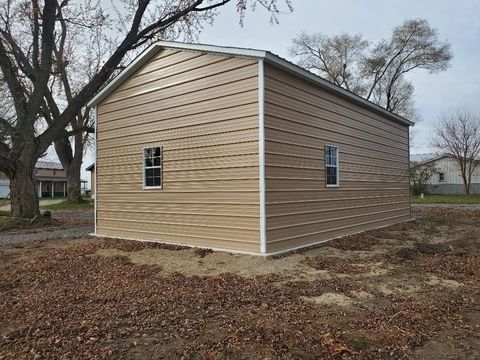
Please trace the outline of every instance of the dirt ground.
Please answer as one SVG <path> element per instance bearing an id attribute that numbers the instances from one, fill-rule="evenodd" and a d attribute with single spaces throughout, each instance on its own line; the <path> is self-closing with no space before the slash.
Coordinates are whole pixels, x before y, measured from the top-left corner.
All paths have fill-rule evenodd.
<path id="1" fill-rule="evenodd" d="M 0 246 L 0 359 L 92 359 L 112 358 L 120 359 L 364 359 L 480 359 L 480 209 L 416 208 L 418 220 L 336 240 L 317 247 L 270 259 L 151 243 L 89 238 L 66 240 L 55 239 Z"/>

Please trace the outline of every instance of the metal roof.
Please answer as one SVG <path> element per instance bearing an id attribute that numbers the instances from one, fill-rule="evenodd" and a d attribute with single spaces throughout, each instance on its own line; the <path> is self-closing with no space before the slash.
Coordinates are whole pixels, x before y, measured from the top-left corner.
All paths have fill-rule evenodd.
<path id="1" fill-rule="evenodd" d="M 61 182 L 65 182 L 67 181 L 65 176 L 56 177 L 46 176 L 35 176 L 35 179 L 38 181 L 44 181 Z M 82 179 L 80 179 L 80 182 L 82 183 L 86 183 L 89 181 Z"/>
<path id="2" fill-rule="evenodd" d="M 51 162 L 38 160 L 35 166 L 35 168 L 40 169 L 46 169 L 63 170 L 63 165 L 62 167 L 61 163 L 55 162 Z"/>
<path id="3" fill-rule="evenodd" d="M 440 160 L 444 158 L 450 158 L 454 159 L 454 157 L 446 153 L 442 154 L 437 154 L 433 153 L 431 154 L 421 154 L 411 155 L 410 160 L 412 162 L 414 162 L 418 164 L 416 165 L 421 165 Z M 477 158 L 472 161 L 479 162 L 480 158 Z"/>
<path id="4" fill-rule="evenodd" d="M 62 182 L 66 182 L 66 176 L 60 176 L 56 177 L 48 176 L 42 176 L 36 175 L 35 178 L 38 181 L 45 181 Z"/>
<path id="5" fill-rule="evenodd" d="M 103 100 L 134 72 L 144 64 L 159 51 L 163 49 L 174 49 L 201 52 L 211 53 L 262 60 L 273 65 L 333 92 L 338 95 L 370 109 L 396 122 L 410 126 L 414 125 L 412 122 L 341 87 L 334 84 L 283 58 L 268 51 L 263 50 L 220 46 L 201 44 L 195 44 L 163 41 L 159 41 L 151 45 L 134 60 L 122 71 L 89 101 L 88 106 L 95 106 Z"/>

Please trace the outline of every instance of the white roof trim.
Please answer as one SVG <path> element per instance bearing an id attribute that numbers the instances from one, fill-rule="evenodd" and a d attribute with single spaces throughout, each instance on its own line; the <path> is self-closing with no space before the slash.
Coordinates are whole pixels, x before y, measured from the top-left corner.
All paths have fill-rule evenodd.
<path id="1" fill-rule="evenodd" d="M 103 100 L 134 72 L 144 64 L 161 49 L 166 49 L 164 48 L 204 52 L 263 60 L 279 67 L 291 73 L 355 102 L 387 117 L 392 120 L 412 127 L 414 123 L 381 107 L 322 78 L 270 52 L 261 50 L 198 44 L 192 44 L 176 42 L 160 41 L 153 44 L 149 47 L 133 61 L 129 65 L 95 96 L 88 102 L 87 106 L 91 107 L 95 106 Z"/>
<path id="2" fill-rule="evenodd" d="M 266 61 L 276 65 L 289 72 L 301 77 L 322 87 L 334 92 L 355 102 L 367 107 L 392 119 L 405 125 L 413 126 L 414 123 L 400 116 L 389 111 L 384 108 L 369 101 L 347 90 L 328 81 L 313 73 L 278 56 L 267 52 Z"/>
<path id="3" fill-rule="evenodd" d="M 242 48 L 221 46 L 201 44 L 196 44 L 176 42 L 161 41 L 154 43 L 160 48 L 165 48 L 206 52 L 240 57 L 244 57 L 258 59 L 265 59 L 268 53 L 267 51 L 262 50 Z"/>
<path id="4" fill-rule="evenodd" d="M 123 70 L 90 100 L 87 104 L 88 107 L 93 107 L 95 106 L 104 99 L 112 92 L 122 83 L 134 72 L 144 64 L 159 50 L 157 44 L 152 44 L 138 56 Z"/>
<path id="5" fill-rule="evenodd" d="M 445 158 L 450 157 L 449 155 L 445 154 L 440 154 L 442 155 L 437 155 L 421 161 L 416 162 L 414 161 L 409 161 L 417 164 L 415 165 L 423 165 L 431 162 L 435 162 L 441 159 Z"/>
<path id="6" fill-rule="evenodd" d="M 428 159 L 422 161 L 416 162 L 416 165 L 422 165 L 427 164 L 431 162 L 436 162 L 440 160 L 445 158 L 449 158 L 454 160 L 456 159 L 452 156 L 448 154 L 441 154 Z M 475 162 L 480 162 L 480 158 L 472 160 Z"/>

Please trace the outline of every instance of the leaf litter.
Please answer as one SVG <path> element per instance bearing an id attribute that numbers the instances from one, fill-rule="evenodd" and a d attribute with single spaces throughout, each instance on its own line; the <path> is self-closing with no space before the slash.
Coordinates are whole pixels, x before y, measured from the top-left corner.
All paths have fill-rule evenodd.
<path id="1" fill-rule="evenodd" d="M 415 357 L 418 350 L 446 331 L 454 331 L 456 338 L 479 340 L 480 319 L 469 314 L 480 312 L 480 237 L 480 212 L 429 208 L 419 210 L 417 221 L 385 228 L 336 240 L 321 246 L 274 259 L 264 260 L 262 271 L 245 273 L 237 264 L 244 262 L 250 267 L 248 257 L 228 255 L 221 263 L 212 264 L 218 253 L 190 250 L 183 247 L 154 243 L 99 239 L 76 240 L 64 246 L 51 246 L 49 242 L 14 248 L 0 246 L 0 253 L 20 252 L 26 255 L 10 261 L 7 256 L 0 277 L 0 358 L 11 359 L 33 358 L 130 359 L 247 359 L 254 358 L 277 359 L 387 359 Z M 136 253 L 151 251 L 153 255 L 185 254 L 193 265 L 202 262 L 195 275 L 176 267 L 176 272 L 169 272 L 168 264 L 132 262 Z M 465 353 L 472 358 L 480 356 L 473 340 Z M 414 255 L 405 257 L 398 253 L 402 249 L 412 249 Z M 372 277 L 368 272 L 375 266 L 385 270 Z M 107 249 L 119 250 L 110 256 L 96 254 Z M 212 266 L 222 267 L 223 272 L 208 272 Z M 448 356 L 444 347 L 438 347 L 439 355 Z M 435 348 L 429 348 L 430 354 L 435 356 Z M 343 299 L 343 304 L 336 303 L 335 299 Z M 431 231 L 438 226 L 442 231 Z M 382 286 L 393 291 L 382 291 Z M 312 299 L 326 300 L 315 303 Z M 415 290 L 401 291 L 409 287 Z"/>

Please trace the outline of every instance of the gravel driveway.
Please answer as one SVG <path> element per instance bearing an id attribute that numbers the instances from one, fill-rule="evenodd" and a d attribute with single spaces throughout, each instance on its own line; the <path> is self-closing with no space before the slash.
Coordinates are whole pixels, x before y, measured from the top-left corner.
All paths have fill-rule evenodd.
<path id="1" fill-rule="evenodd" d="M 4 245 L 24 242 L 29 241 L 55 239 L 63 239 L 63 240 L 80 238 L 90 233 L 94 232 L 93 211 L 89 210 L 85 211 L 62 211 L 52 212 L 52 217 L 59 222 L 59 226 L 53 226 L 42 228 L 15 231 L 4 233 L 0 233 L 0 245 Z"/>

